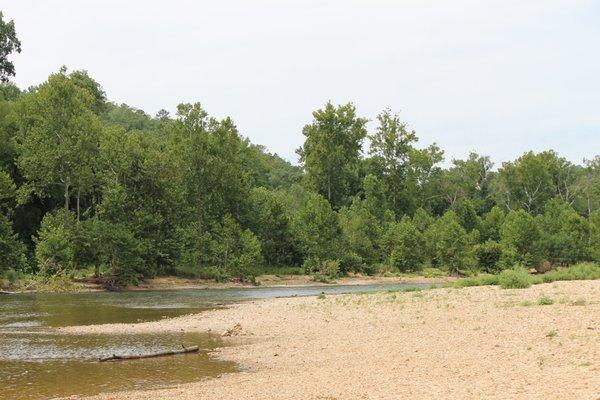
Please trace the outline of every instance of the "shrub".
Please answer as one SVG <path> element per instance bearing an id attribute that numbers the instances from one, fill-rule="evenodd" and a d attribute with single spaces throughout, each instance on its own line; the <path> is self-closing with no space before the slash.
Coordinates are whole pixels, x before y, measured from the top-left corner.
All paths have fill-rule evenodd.
<path id="1" fill-rule="evenodd" d="M 38 232 L 38 237 L 34 239 L 36 244 L 35 255 L 38 265 L 43 273 L 50 274 L 62 273 L 71 269 L 73 265 L 74 255 L 73 225 L 74 221 L 73 215 L 62 210 L 53 214 L 51 213 L 46 214 L 42 220 L 41 226 Z"/>
<path id="2" fill-rule="evenodd" d="M 505 270 L 500 273 L 498 281 L 500 285 L 503 289 L 516 288 L 527 288 L 531 286 L 532 282 L 531 276 L 528 271 L 524 268 L 520 267 L 515 267 L 517 268 Z"/>
<path id="3" fill-rule="evenodd" d="M 21 242 L 13 231 L 10 220 L 2 215 L 0 213 L 0 274 L 5 271 L 13 269 L 22 270 L 26 267 L 27 261 L 25 254 L 26 250 L 25 245 Z"/>
<path id="4" fill-rule="evenodd" d="M 306 260 L 304 264 L 305 272 L 313 275 L 315 280 L 327 283 L 329 283 L 336 279 L 340 276 L 340 260 L 320 260 L 315 258 L 311 258 Z"/>
<path id="5" fill-rule="evenodd" d="M 472 253 L 472 238 L 458 222 L 456 215 L 453 211 L 449 211 L 432 225 L 431 225 L 426 234 L 426 240 L 434 245 L 434 261 L 436 265 L 447 268 L 450 274 L 455 274 L 463 273 L 474 265 L 474 259 Z"/>
<path id="6" fill-rule="evenodd" d="M 425 245 L 423 235 L 411 221 L 409 218 L 403 218 L 400 223 L 390 223 L 383 239 L 383 244 L 387 257 L 387 261 L 389 265 L 402 272 L 420 270 L 425 258 L 424 247 Z"/>
<path id="7" fill-rule="evenodd" d="M 544 260 L 544 256 L 540 241 L 540 232 L 536 222 L 533 216 L 522 210 L 510 212 L 506 217 L 501 229 L 501 243 L 507 248 L 513 249 L 516 262 L 521 263 L 526 266 L 534 266 Z"/>
<path id="8" fill-rule="evenodd" d="M 554 304 L 554 300 L 551 298 L 547 296 L 541 296 L 538 300 L 538 305 L 550 305 Z"/>
<path id="9" fill-rule="evenodd" d="M 494 273 L 498 272 L 502 269 L 500 262 L 503 253 L 503 249 L 502 245 L 497 242 L 489 240 L 484 243 L 475 246 L 475 254 L 478 260 L 479 267 L 482 271 L 490 273 Z"/>
<path id="10" fill-rule="evenodd" d="M 339 266 L 341 275 L 345 275 L 350 272 L 363 272 L 365 266 L 363 258 L 357 254 L 353 252 L 344 253 L 344 254 L 340 260 L 340 264 Z"/>

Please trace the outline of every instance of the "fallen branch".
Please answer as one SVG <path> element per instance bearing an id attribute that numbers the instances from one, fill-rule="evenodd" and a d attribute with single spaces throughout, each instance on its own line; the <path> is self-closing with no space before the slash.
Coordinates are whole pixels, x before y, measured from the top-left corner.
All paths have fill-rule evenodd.
<path id="1" fill-rule="evenodd" d="M 123 356 L 115 355 L 99 358 L 99 362 L 129 360 L 151 358 L 167 356 L 172 356 L 180 354 L 191 353 L 195 353 L 199 351 L 199 346 L 186 347 L 182 346 L 184 348 L 180 350 L 168 351 L 142 355 L 121 355 Z"/>

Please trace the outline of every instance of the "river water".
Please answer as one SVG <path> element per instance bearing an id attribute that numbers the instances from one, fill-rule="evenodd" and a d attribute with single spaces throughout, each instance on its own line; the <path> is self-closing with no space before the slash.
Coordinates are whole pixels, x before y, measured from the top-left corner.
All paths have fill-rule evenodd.
<path id="1" fill-rule="evenodd" d="M 337 285 L 330 286 L 233 289 L 101 293 L 0 295 L 0 399 L 43 399 L 76 395 L 81 396 L 120 390 L 165 387 L 235 371 L 236 367 L 233 363 L 216 360 L 210 356 L 210 350 L 223 345 L 219 336 L 203 333 L 124 335 L 72 335 L 56 332 L 55 327 L 122 322 L 126 323 L 150 321 L 193 313 L 224 306 L 229 303 L 264 298 L 317 295 L 321 293 L 332 294 L 381 291 L 419 285 Z M 200 353 L 171 357 L 103 363 L 97 361 L 99 357 L 114 354 L 139 354 L 176 349 L 182 346 L 199 345 Z"/>

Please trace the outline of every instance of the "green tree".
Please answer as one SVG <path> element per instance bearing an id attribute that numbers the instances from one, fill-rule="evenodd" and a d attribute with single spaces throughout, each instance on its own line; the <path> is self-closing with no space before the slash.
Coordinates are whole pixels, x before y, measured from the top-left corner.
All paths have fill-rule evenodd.
<path id="1" fill-rule="evenodd" d="M 36 246 L 35 251 L 35 256 L 38 267 L 42 273 L 51 275 L 55 274 L 70 273 L 73 271 L 75 246 L 74 247 L 73 234 L 74 216 L 70 211 L 60 210 L 55 213 L 49 213 L 44 216 L 41 226 L 35 239 Z"/>
<path id="2" fill-rule="evenodd" d="M 495 205 L 488 213 L 484 215 L 481 231 L 483 241 L 491 240 L 498 242 L 500 241 L 500 234 L 501 228 L 505 218 L 505 214 L 501 207 Z"/>
<path id="3" fill-rule="evenodd" d="M 536 154 L 532 152 L 528 152 L 515 161 L 504 163 L 498 172 L 494 190 L 498 203 L 504 205 L 509 211 L 521 208 L 532 214 L 537 214 L 542 212 L 547 201 L 557 196 L 570 204 L 578 190 L 573 190 L 577 178 L 575 168 L 565 159 L 560 157 L 553 151 L 547 151 Z"/>
<path id="4" fill-rule="evenodd" d="M 309 193 L 302 207 L 296 215 L 292 222 L 292 229 L 305 260 L 312 258 L 320 260 L 337 259 L 340 252 L 340 242 L 341 230 L 339 224 L 338 216 L 332 209 L 328 201 L 323 197 L 316 193 Z"/>
<path id="5" fill-rule="evenodd" d="M 365 126 L 367 119 L 357 117 L 354 105 L 350 103 L 336 107 L 328 102 L 325 107 L 313 113 L 314 121 L 310 124 L 305 126 L 302 133 L 306 138 L 303 146 L 296 151 L 300 157 L 300 161 L 306 173 L 305 178 L 308 186 L 323 196 L 336 208 L 348 203 L 350 198 L 358 191 L 360 159 L 362 144 L 367 132 Z"/>
<path id="6" fill-rule="evenodd" d="M 424 235 L 413 223 L 409 217 L 404 216 L 399 223 L 390 223 L 387 228 L 382 240 L 385 253 L 388 264 L 402 272 L 407 272 L 416 271 L 420 269 L 426 258 L 425 243 Z"/>
<path id="7" fill-rule="evenodd" d="M 500 230 L 501 242 L 506 248 L 513 250 L 516 256 L 515 261 L 527 266 L 535 266 L 540 264 L 545 258 L 540 241 L 541 236 L 539 228 L 534 217 L 530 214 L 523 210 L 517 210 L 508 213 Z"/>
<path id="8" fill-rule="evenodd" d="M 473 251 L 473 237 L 469 235 L 461 225 L 457 216 L 453 211 L 448 211 L 429 228 L 425 235 L 427 241 L 433 245 L 434 264 L 440 267 L 447 269 L 450 274 L 460 274 L 470 269 L 474 266 Z"/>
<path id="9" fill-rule="evenodd" d="M 15 76 L 15 71 L 14 64 L 8 60 L 8 56 L 14 52 L 21 53 L 21 43 L 16 35 L 14 21 L 5 22 L 3 18 L 3 13 L 0 11 L 0 81 L 6 82 L 10 76 Z"/>
<path id="10" fill-rule="evenodd" d="M 213 237 L 210 243 L 210 258 L 208 265 L 216 270 L 222 278 L 227 278 L 231 277 L 244 281 L 251 281 L 253 282 L 264 261 L 261 254 L 261 247 L 260 242 L 250 230 L 243 230 L 240 226 L 230 215 L 224 217 L 223 223 L 216 226 L 212 234 Z"/>
<path id="11" fill-rule="evenodd" d="M 538 223 L 540 227 L 541 241 L 545 250 L 544 252 L 547 256 L 550 262 L 554 264 L 566 265 L 581 261 L 587 258 L 586 250 L 590 239 L 590 227 L 587 220 L 576 213 L 574 209 L 562 200 L 557 198 L 552 200 L 546 204 L 544 213 L 538 217 Z"/>
<path id="12" fill-rule="evenodd" d="M 393 210 L 399 215 L 409 210 L 405 197 L 406 182 L 410 161 L 411 152 L 414 150 L 413 145 L 417 140 L 416 132 L 409 131 L 405 123 L 401 122 L 398 114 L 392 114 L 388 108 L 377 116 L 379 124 L 374 134 L 369 136 L 370 142 L 370 148 L 369 152 L 389 191 L 390 202 Z"/>
<path id="13" fill-rule="evenodd" d="M 461 225 L 468 232 L 475 230 L 481 230 L 482 223 L 481 219 L 478 215 L 474 205 L 470 198 L 461 198 L 455 201 L 451 209 L 455 212 Z"/>
<path id="14" fill-rule="evenodd" d="M 285 266 L 299 264 L 298 251 L 292 237 L 289 216 L 281 199 L 273 192 L 263 187 L 259 187 L 252 190 L 250 197 L 251 210 L 248 214 L 248 225 L 252 232 L 256 234 L 261 243 L 262 253 L 266 263 L 271 266 Z"/>
<path id="15" fill-rule="evenodd" d="M 26 249 L 23 243 L 19 241 L 17 236 L 12 229 L 11 222 L 6 216 L 0 214 L 0 274 L 10 269 L 17 270 L 22 270 L 27 266 Z"/>
<path id="16" fill-rule="evenodd" d="M 375 216 L 370 213 L 368 209 L 359 198 L 355 198 L 350 207 L 343 207 L 339 213 L 339 221 L 343 235 L 344 245 L 344 249 L 359 256 L 365 263 L 372 264 L 379 260 L 380 256 L 379 243 L 381 232 L 380 223 Z"/>
<path id="17" fill-rule="evenodd" d="M 590 217 L 590 238 L 588 251 L 591 259 L 597 262 L 600 262 L 600 210 L 596 210 Z"/>
<path id="18" fill-rule="evenodd" d="M 32 92 L 21 97 L 16 111 L 19 126 L 18 141 L 19 156 L 18 165 L 24 176 L 28 181 L 28 187 L 41 197 L 52 194 L 57 186 L 62 187 L 64 209 L 69 212 L 71 198 L 74 191 L 76 198 L 76 214 L 79 221 L 81 196 L 89 190 L 94 180 L 93 166 L 98 153 L 98 139 L 101 127 L 96 117 L 90 108 L 92 100 L 88 93 L 76 85 L 66 74 L 64 67 L 59 73 L 51 75 L 47 82 Z"/>

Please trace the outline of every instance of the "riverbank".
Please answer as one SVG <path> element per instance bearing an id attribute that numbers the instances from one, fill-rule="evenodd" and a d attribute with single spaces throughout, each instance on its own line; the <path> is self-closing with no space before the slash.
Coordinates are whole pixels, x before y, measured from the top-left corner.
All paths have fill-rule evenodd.
<path id="1" fill-rule="evenodd" d="M 354 285 L 393 284 L 437 284 L 453 281 L 457 278 L 447 277 L 438 277 L 434 278 L 416 275 L 403 275 L 387 277 L 379 276 L 354 275 L 339 278 L 335 282 L 327 283 L 317 282 L 312 275 L 272 275 L 266 274 L 256 277 L 256 284 L 240 282 L 217 282 L 213 280 L 183 278 L 170 276 L 144 280 L 137 285 L 130 285 L 122 289 L 122 291 L 150 291 L 173 290 L 212 289 L 226 289 L 264 287 L 311 286 Z M 65 292 L 70 293 L 95 292 L 103 292 L 108 290 L 103 285 L 92 281 L 74 281 L 64 277 L 54 277 L 46 281 L 33 279 L 22 282 L 14 286 L 1 290 L 0 294 Z"/>
<path id="2" fill-rule="evenodd" d="M 103 394 L 94 399 L 135 399 L 158 398 L 185 399 L 209 398 L 214 399 L 369 399 L 428 398 L 463 399 L 596 399 L 600 394 L 600 281 L 570 281 L 539 285 L 519 290 L 503 290 L 497 287 L 443 288 L 423 291 L 262 300 L 236 304 L 224 309 L 155 322 L 138 324 L 119 324 L 64 328 L 65 333 L 135 333 L 195 331 L 227 332 L 225 337 L 233 346 L 220 348 L 215 356 L 238 363 L 242 372 L 166 389 Z"/>

